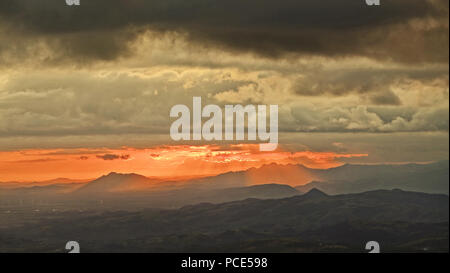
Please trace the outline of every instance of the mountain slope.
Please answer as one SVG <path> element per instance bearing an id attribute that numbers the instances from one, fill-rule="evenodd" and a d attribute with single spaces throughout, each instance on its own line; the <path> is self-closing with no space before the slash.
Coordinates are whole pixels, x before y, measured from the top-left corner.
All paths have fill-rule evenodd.
<path id="1" fill-rule="evenodd" d="M 228 173 L 212 177 L 188 181 L 183 184 L 187 187 L 210 188 L 221 188 L 240 187 L 252 185 L 276 183 L 296 186 L 296 189 L 302 192 L 307 192 L 313 188 L 317 188 L 331 194 L 355 193 L 380 189 L 392 189 L 399 188 L 405 190 L 432 193 L 449 193 L 449 161 L 441 161 L 435 163 L 425 164 L 383 165 L 356 165 L 348 164 L 335 168 L 320 170 L 322 169 L 310 169 L 302 165 L 283 165 L 271 164 L 265 165 L 259 168 L 252 168 L 246 171 Z"/>
<path id="2" fill-rule="evenodd" d="M 310 169 L 302 165 L 281 165 L 273 163 L 271 164 L 264 165 L 259 168 L 251 168 L 245 171 L 231 172 L 211 177 L 196 179 L 185 182 L 185 186 L 189 186 L 201 188 L 222 188 L 241 187 L 265 184 L 282 184 L 292 186 L 296 186 L 300 184 L 304 184 L 316 179 L 315 173 Z"/>
<path id="3" fill-rule="evenodd" d="M 153 186 L 152 182 L 149 178 L 136 174 L 121 174 L 112 172 L 107 175 L 101 177 L 88 183 L 76 191 L 78 193 L 102 193 L 117 192 L 136 191 L 149 189 Z"/>
<path id="4" fill-rule="evenodd" d="M 379 242 L 384 252 L 395 251 L 410 251 L 414 252 L 431 251 L 448 251 L 449 196 L 443 195 L 417 193 L 398 190 L 383 190 L 354 194 L 330 196 L 316 190 L 303 195 L 280 199 L 262 200 L 254 199 L 218 204 L 201 204 L 188 206 L 175 210 L 148 210 L 137 212 L 114 212 L 77 214 L 72 212 L 58 215 L 59 219 L 41 218 L 32 224 L 0 230 L 3 238 L 9 238 L 6 243 L 0 246 L 0 252 L 7 250 L 14 251 L 14 240 L 24 242 L 21 249 L 33 249 L 37 251 L 49 251 L 60 248 L 59 244 L 67 238 L 75 238 L 83 243 L 83 251 L 120 252 L 162 252 L 206 251 L 263 252 L 354 252 L 365 251 L 364 246 L 367 241 L 375 240 Z"/>
<path id="5" fill-rule="evenodd" d="M 394 165 L 350 165 L 350 164 L 335 168 L 326 170 L 312 170 L 319 181 L 313 181 L 307 184 L 295 187 L 300 191 L 307 191 L 313 188 L 318 188 L 330 194 L 337 194 L 361 192 L 379 189 L 392 189 L 399 188 L 405 190 L 432 193 L 440 193 L 449 194 L 449 161 L 441 161 L 430 164 L 416 164 Z"/>
<path id="6" fill-rule="evenodd" d="M 287 185 L 273 184 L 264 184 L 262 185 L 257 185 L 246 187 L 240 187 L 223 189 L 212 191 L 205 195 L 204 198 L 208 199 L 215 203 L 220 202 L 224 202 L 237 200 L 241 200 L 250 198 L 267 199 L 276 199 L 290 197 L 302 194 L 294 188 Z"/>

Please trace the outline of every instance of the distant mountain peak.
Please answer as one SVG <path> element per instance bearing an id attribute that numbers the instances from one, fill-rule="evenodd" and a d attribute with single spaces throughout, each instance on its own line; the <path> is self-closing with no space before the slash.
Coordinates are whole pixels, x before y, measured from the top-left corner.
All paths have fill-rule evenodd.
<path id="1" fill-rule="evenodd" d="M 312 189 L 303 195 L 301 195 L 307 197 L 312 198 L 310 197 L 314 198 L 325 197 L 329 196 L 325 193 L 316 188 L 312 188 Z"/>
<path id="2" fill-rule="evenodd" d="M 295 189 L 289 185 L 276 183 L 268 183 L 266 184 L 261 184 L 253 185 L 245 187 L 243 188 L 278 188 Z"/>
<path id="3" fill-rule="evenodd" d="M 263 165 L 258 168 L 250 168 L 252 169 L 256 169 L 273 168 L 297 168 L 310 169 L 305 166 L 306 165 L 300 164 L 294 164 L 290 163 L 286 164 L 280 164 L 275 162 L 271 162 Z"/>
<path id="4" fill-rule="evenodd" d="M 139 174 L 133 173 L 121 173 L 115 172 L 111 172 L 106 175 L 102 175 L 104 176 L 98 178 L 98 179 L 108 177 L 124 177 L 122 178 L 129 177 L 141 177 L 145 178 L 145 176 Z"/>
<path id="5" fill-rule="evenodd" d="M 113 176 L 120 175 L 120 173 L 112 172 L 109 173 L 101 176 L 104 176 L 102 177 Z"/>
<path id="6" fill-rule="evenodd" d="M 121 176 L 126 174 L 115 172 L 111 172 L 106 175 L 103 175 L 107 177 L 110 176 Z"/>
<path id="7" fill-rule="evenodd" d="M 124 191 L 135 190 L 148 188 L 152 184 L 150 179 L 144 176 L 138 174 L 132 173 L 126 173 L 128 174 L 113 172 L 111 172 L 108 174 L 100 177 L 88 183 L 79 189 L 78 192 L 88 191 L 95 192 L 101 192 Z"/>

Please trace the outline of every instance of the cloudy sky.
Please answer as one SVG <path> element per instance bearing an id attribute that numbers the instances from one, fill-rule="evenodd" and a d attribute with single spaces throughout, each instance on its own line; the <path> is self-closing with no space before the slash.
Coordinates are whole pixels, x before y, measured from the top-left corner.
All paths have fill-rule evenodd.
<path id="1" fill-rule="evenodd" d="M 136 172 L 148 175 L 171 175 L 164 167 L 174 164 L 184 170 L 180 175 L 199 173 L 192 165 L 208 166 L 204 172 L 209 174 L 249 167 L 268 162 L 301 163 L 314 167 L 329 167 L 348 162 L 373 163 L 423 162 L 448 159 L 449 101 L 449 2 L 445 0 L 381 0 L 381 6 L 367 6 L 364 0 L 129 0 L 81 0 L 81 6 L 66 6 L 65 0 L 1 0 L 0 5 L 0 180 L 47 179 L 59 176 L 89 178 L 111 171 Z M 249 146 L 236 143 L 175 143 L 169 137 L 170 109 L 175 104 L 192 105 L 192 96 L 201 96 L 204 104 L 279 104 L 280 150 L 268 156 L 261 155 Z M 171 161 L 157 160 L 168 154 Z M 206 148 L 207 153 L 191 152 Z"/>

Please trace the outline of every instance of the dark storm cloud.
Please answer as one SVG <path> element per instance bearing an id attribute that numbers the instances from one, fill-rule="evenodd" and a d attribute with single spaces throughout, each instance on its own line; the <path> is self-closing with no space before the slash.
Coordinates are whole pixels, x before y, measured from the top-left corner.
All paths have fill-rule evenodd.
<path id="1" fill-rule="evenodd" d="M 386 91 L 378 93 L 375 94 L 370 97 L 370 101 L 374 104 L 379 105 L 400 105 L 401 103 L 401 99 L 390 90 L 386 90 Z"/>
<path id="2" fill-rule="evenodd" d="M 352 93 L 357 94 L 368 94 L 371 102 L 380 105 L 397 105 L 401 104 L 400 99 L 389 89 L 394 85 L 411 80 L 415 80 L 423 83 L 427 83 L 440 78 L 448 84 L 448 69 L 422 69 L 418 70 L 412 69 L 341 69 L 321 72 L 315 71 L 313 73 L 302 75 L 293 86 L 293 90 L 296 94 L 304 96 L 312 96 L 331 95 L 338 96 Z"/>
<path id="3" fill-rule="evenodd" d="M 32 0 L 1 0 L 0 5 L 1 22 L 31 36 L 58 37 L 57 48 L 72 56 L 80 56 L 95 59 L 111 59 L 129 52 L 128 44 L 134 40 L 142 30 L 148 28 L 160 32 L 175 31 L 187 34 L 190 40 L 232 50 L 257 53 L 268 57 L 279 57 L 289 53 L 334 56 L 364 56 L 408 62 L 448 62 L 448 26 L 444 23 L 431 27 L 407 24 L 411 19 L 428 18 L 442 22 L 448 19 L 448 0 L 383 0 L 381 6 L 373 7 L 367 6 L 364 0 L 302 0 L 229 0 L 225 1 L 213 0 L 115 0 L 84 0 L 79 7 L 68 7 L 63 0 L 36 1 Z"/>

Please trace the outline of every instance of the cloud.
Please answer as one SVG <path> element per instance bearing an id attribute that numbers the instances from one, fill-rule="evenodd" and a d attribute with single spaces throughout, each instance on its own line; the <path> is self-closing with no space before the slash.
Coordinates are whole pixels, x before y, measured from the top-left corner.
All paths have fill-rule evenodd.
<path id="1" fill-rule="evenodd" d="M 448 69 L 436 68 L 417 69 L 415 68 L 355 68 L 347 69 L 337 68 L 339 69 L 305 71 L 297 80 L 292 89 L 297 95 L 308 96 L 331 95 L 336 96 L 345 95 L 351 93 L 361 94 L 376 93 L 381 93 L 372 98 L 372 102 L 376 104 L 398 104 L 399 100 L 395 98 L 395 96 L 390 89 L 398 85 L 406 83 L 411 80 L 415 80 L 420 83 L 425 84 L 440 79 L 445 80 L 446 85 L 448 85 Z"/>
<path id="2" fill-rule="evenodd" d="M 370 99 L 373 104 L 380 105 L 400 105 L 401 103 L 401 101 L 399 97 L 394 93 L 390 90 L 383 91 L 385 92 L 375 94 L 370 97 Z"/>
<path id="3" fill-rule="evenodd" d="M 83 71 L 63 70 L 48 72 L 38 71 L 27 73 L 14 74 L 6 80 L 4 85 L 0 85 L 0 136 L 49 136 L 121 134 L 167 134 L 171 123 L 169 114 L 171 106 L 178 104 L 192 105 L 192 95 L 202 96 L 206 104 L 208 94 L 217 90 L 227 90 L 240 84 L 242 80 L 220 79 L 222 75 L 226 75 L 228 71 L 219 71 L 188 69 L 180 71 L 170 68 L 157 68 L 156 72 L 151 70 L 135 71 Z M 194 87 L 185 87 L 186 80 L 197 81 Z"/>
<path id="4" fill-rule="evenodd" d="M 129 134 L 147 135 L 150 141 L 157 134 L 165 136 L 165 141 L 170 141 L 169 130 L 172 120 L 169 116 L 170 108 L 178 103 L 192 107 L 192 96 L 201 96 L 203 105 L 214 103 L 222 107 L 226 104 L 279 104 L 280 132 L 346 132 L 425 131 L 446 131 L 444 110 L 448 108 L 448 77 L 443 70 L 426 68 L 405 70 L 380 69 L 371 71 L 357 68 L 341 69 L 345 73 L 332 77 L 339 68 L 312 69 L 303 71 L 303 76 L 280 69 L 272 71 L 247 71 L 230 68 L 213 69 L 175 66 L 150 69 L 77 70 L 69 69 L 53 69 L 20 73 L 12 73 L 0 81 L 0 137 L 49 137 L 90 136 L 113 135 L 117 137 Z M 434 113 L 435 120 L 428 120 L 429 124 L 422 122 L 409 123 L 414 119 L 425 119 L 417 113 Z M 315 91 L 307 95 L 295 91 L 307 89 Z M 389 124 L 398 118 L 397 125 Z M 299 80 L 305 89 L 299 89 Z"/>
<path id="5" fill-rule="evenodd" d="M 60 161 L 64 159 L 43 158 L 39 158 L 41 159 L 22 160 L 19 160 L 12 162 L 17 164 L 28 163 L 45 163 L 47 162 Z"/>
<path id="6" fill-rule="evenodd" d="M 15 33 L 20 33 L 21 39 L 42 40 L 56 56 L 70 58 L 74 61 L 110 60 L 132 53 L 131 47 L 134 41 L 147 29 L 161 33 L 177 33 L 195 43 L 237 52 L 250 52 L 270 58 L 288 57 L 292 54 L 340 57 L 345 56 L 359 56 L 404 62 L 448 62 L 448 0 L 407 0 L 385 1 L 380 7 L 367 7 L 364 0 L 329 0 L 315 1 L 230 0 L 226 1 L 180 0 L 144 0 L 122 1 L 98 0 L 85 1 L 80 7 L 68 7 L 62 0 L 49 0 L 45 2 L 22 0 L 3 0 L 0 4 L 0 16 L 4 25 Z M 8 43 L 0 43 L 0 50 L 8 50 Z M 9 45 L 9 50 L 15 49 Z"/>
<path id="7" fill-rule="evenodd" d="M 284 119 L 280 125 L 283 131 L 310 132 L 376 132 L 380 133 L 393 132 L 415 132 L 426 131 L 430 132 L 435 131 L 448 132 L 449 128 L 448 106 L 444 106 L 433 108 L 423 108 L 412 110 L 412 113 L 406 110 L 404 116 L 398 109 L 395 114 L 387 108 L 377 108 L 376 111 L 366 106 L 341 107 L 337 106 L 329 108 L 319 109 L 312 109 L 304 105 L 291 107 L 291 119 Z M 379 113 L 386 110 L 391 115 L 388 119 L 386 114 L 383 119 Z"/>
<path id="8" fill-rule="evenodd" d="M 128 160 L 130 157 L 131 156 L 127 154 L 127 155 L 108 154 L 103 154 L 105 155 L 97 155 L 96 157 L 100 159 L 107 160 L 119 160 L 117 159 L 124 160 Z"/>
<path id="9" fill-rule="evenodd" d="M 263 100 L 264 94 L 263 92 L 256 83 L 251 83 L 240 86 L 236 88 L 238 90 L 228 90 L 214 94 L 214 98 L 222 102 L 236 103 L 240 104 L 244 104 L 248 102 L 255 103 L 261 102 Z"/>

